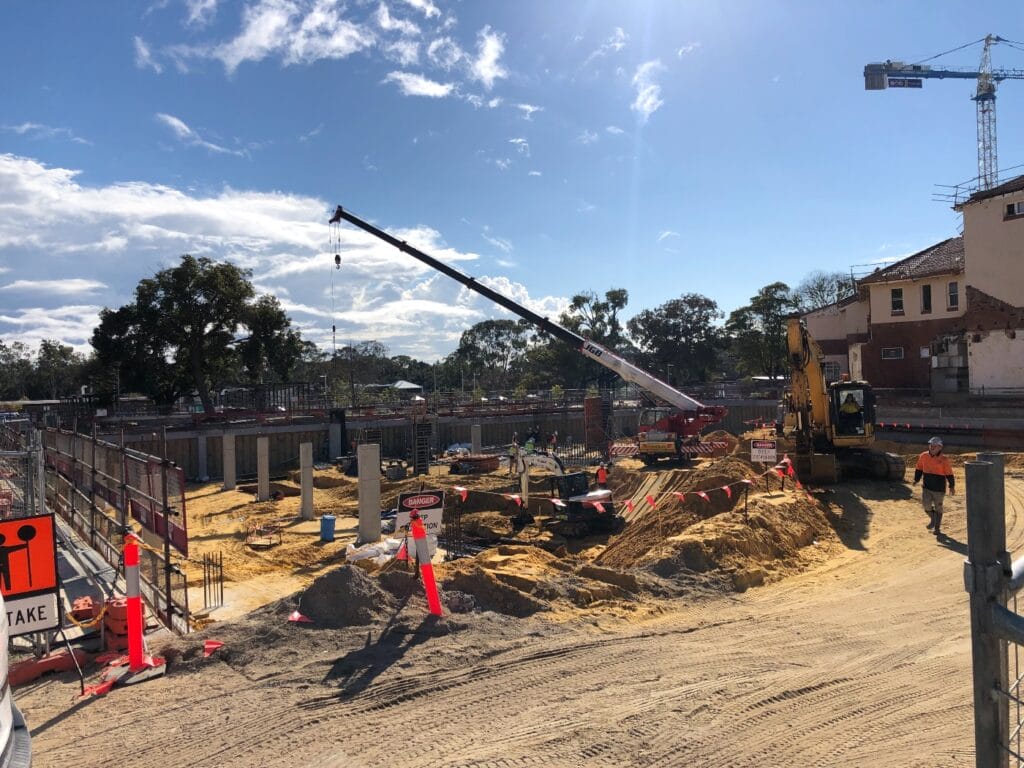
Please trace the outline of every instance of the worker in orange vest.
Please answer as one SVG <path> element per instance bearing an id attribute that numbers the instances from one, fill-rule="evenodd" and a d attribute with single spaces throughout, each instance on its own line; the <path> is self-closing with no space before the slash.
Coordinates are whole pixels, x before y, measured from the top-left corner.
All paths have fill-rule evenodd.
<path id="1" fill-rule="evenodd" d="M 951 464 L 948 458 L 942 454 L 943 443 L 940 437 L 932 437 L 928 442 L 928 449 L 920 454 L 915 468 L 914 485 L 923 479 L 922 500 L 925 512 L 931 517 L 927 528 L 933 530 L 935 537 L 940 537 L 944 498 L 947 484 L 949 494 L 954 494 L 954 477 Z"/>
<path id="2" fill-rule="evenodd" d="M 605 463 L 602 462 L 599 466 L 596 472 L 596 479 L 598 487 L 604 489 L 607 487 L 608 475 L 608 470 Z"/>

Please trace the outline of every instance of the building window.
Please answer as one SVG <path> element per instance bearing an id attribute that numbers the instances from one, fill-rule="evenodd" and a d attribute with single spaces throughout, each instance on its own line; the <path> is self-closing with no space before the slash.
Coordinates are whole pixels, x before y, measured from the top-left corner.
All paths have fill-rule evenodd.
<path id="1" fill-rule="evenodd" d="M 1024 216 L 1024 201 L 1007 204 L 1005 218 L 1013 218 L 1021 216 Z"/>
<path id="2" fill-rule="evenodd" d="M 958 284 L 955 280 L 948 283 L 948 295 L 947 308 L 950 310 L 955 310 L 959 307 Z"/>
<path id="3" fill-rule="evenodd" d="M 840 377 L 841 372 L 839 363 L 834 361 L 825 361 L 822 365 L 823 374 L 826 382 L 838 381 Z"/>
<path id="4" fill-rule="evenodd" d="M 902 360 L 904 357 L 904 352 L 903 347 L 889 347 L 887 348 L 882 348 L 881 353 L 882 360 Z"/>
<path id="5" fill-rule="evenodd" d="M 919 350 L 920 356 L 923 359 L 930 358 L 931 354 L 930 346 L 921 346 Z"/>
<path id="6" fill-rule="evenodd" d="M 921 313 L 926 314 L 931 313 L 932 309 L 931 285 L 921 285 Z"/>
<path id="7" fill-rule="evenodd" d="M 904 315 L 903 294 L 903 288 L 891 288 L 891 315 Z"/>

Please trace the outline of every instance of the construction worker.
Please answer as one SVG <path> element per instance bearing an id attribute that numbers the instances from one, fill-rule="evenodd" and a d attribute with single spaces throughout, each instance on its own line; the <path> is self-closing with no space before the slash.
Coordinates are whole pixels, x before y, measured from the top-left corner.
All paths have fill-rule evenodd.
<path id="1" fill-rule="evenodd" d="M 513 433 L 512 441 L 508 448 L 509 470 L 509 475 L 515 474 L 517 470 L 517 459 L 519 451 L 519 448 L 517 440 L 517 433 Z"/>
<path id="2" fill-rule="evenodd" d="M 596 480 L 598 488 L 605 489 L 607 488 L 608 474 L 608 470 L 606 464 L 602 462 L 599 466 L 596 472 Z"/>
<path id="3" fill-rule="evenodd" d="M 954 477 L 951 464 L 948 458 L 942 454 L 943 442 L 940 437 L 932 437 L 928 442 L 928 449 L 918 456 L 913 484 L 917 484 L 923 477 L 922 501 L 924 509 L 930 519 L 927 529 L 933 530 L 935 537 L 941 536 L 941 526 L 943 511 L 943 504 L 947 483 L 950 496 L 954 493 Z"/>
<path id="4" fill-rule="evenodd" d="M 863 431 L 861 418 L 862 408 L 852 392 L 847 394 L 843 402 L 840 407 L 841 432 L 850 434 Z"/>

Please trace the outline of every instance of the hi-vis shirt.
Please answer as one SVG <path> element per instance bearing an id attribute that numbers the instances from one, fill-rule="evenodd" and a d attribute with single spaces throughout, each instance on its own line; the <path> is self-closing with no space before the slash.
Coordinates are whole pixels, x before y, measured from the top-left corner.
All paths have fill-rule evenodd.
<path id="1" fill-rule="evenodd" d="M 923 477 L 923 485 L 926 489 L 937 492 L 945 492 L 947 481 L 950 492 L 954 491 L 954 478 L 951 464 L 948 458 L 941 454 L 933 456 L 927 451 L 920 454 L 915 468 L 914 483 Z"/>

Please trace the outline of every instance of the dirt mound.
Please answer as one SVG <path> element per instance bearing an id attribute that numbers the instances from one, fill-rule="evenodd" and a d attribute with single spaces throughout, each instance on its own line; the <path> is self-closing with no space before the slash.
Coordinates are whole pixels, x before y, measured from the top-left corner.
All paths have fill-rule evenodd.
<path id="1" fill-rule="evenodd" d="M 313 620 L 316 625 L 324 627 L 336 627 L 370 624 L 387 613 L 393 607 L 391 595 L 361 569 L 350 565 L 345 565 L 318 577 L 300 597 L 298 610 Z"/>
<path id="2" fill-rule="evenodd" d="M 726 456 L 691 471 L 677 470 L 647 475 L 644 483 L 636 488 L 631 496 L 617 492 L 616 496 L 621 507 L 627 497 L 632 499 L 634 511 L 622 533 L 612 539 L 607 548 L 595 561 L 599 564 L 616 568 L 632 568 L 653 549 L 668 537 L 675 536 L 701 520 L 730 510 L 742 500 L 744 487 L 738 482 L 745 479 L 756 481 L 760 474 L 750 463 L 736 456 Z M 656 506 L 652 508 L 646 500 L 648 495 L 655 500 Z M 706 492 L 707 500 L 696 495 L 697 490 Z M 634 485 L 628 478 L 623 480 L 622 487 Z M 675 493 L 686 494 L 681 502 Z M 730 485 L 729 495 L 721 489 Z"/>
<path id="3" fill-rule="evenodd" d="M 681 571 L 704 572 L 719 570 L 733 574 L 734 587 L 741 590 L 775 576 L 800 569 L 800 550 L 816 540 L 831 537 L 831 529 L 821 506 L 814 500 L 798 492 L 774 494 L 772 498 L 754 498 L 749 500 L 749 520 L 740 512 L 734 511 L 695 523 L 639 558 L 637 566 L 667 578 Z"/>
<path id="4" fill-rule="evenodd" d="M 536 547 L 520 545 L 505 545 L 481 553 L 472 559 L 448 567 L 444 581 L 445 590 L 456 590 L 472 596 L 478 606 L 484 609 L 521 617 L 567 605 L 577 608 L 588 608 L 612 602 L 626 603 L 634 600 L 639 585 L 635 576 L 579 562 L 569 558 L 562 558 Z"/>
<path id="5" fill-rule="evenodd" d="M 739 446 L 740 442 L 736 436 L 729 432 L 724 430 L 717 430 L 702 436 L 702 441 L 709 442 L 718 442 L 727 444 L 724 449 L 716 449 L 711 455 L 717 457 L 732 454 L 739 450 Z"/>
<path id="6" fill-rule="evenodd" d="M 462 528 L 465 535 L 484 541 L 496 541 L 511 536 L 513 532 L 512 517 L 498 512 L 485 512 L 466 513 L 462 517 Z"/>

